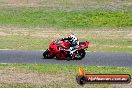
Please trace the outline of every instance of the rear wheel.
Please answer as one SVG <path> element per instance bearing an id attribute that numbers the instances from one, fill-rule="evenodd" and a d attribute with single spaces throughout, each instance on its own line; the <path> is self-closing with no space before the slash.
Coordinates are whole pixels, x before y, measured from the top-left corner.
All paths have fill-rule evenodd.
<path id="1" fill-rule="evenodd" d="M 43 53 L 44 59 L 49 59 L 53 57 L 50 56 L 50 52 L 47 50 Z"/>

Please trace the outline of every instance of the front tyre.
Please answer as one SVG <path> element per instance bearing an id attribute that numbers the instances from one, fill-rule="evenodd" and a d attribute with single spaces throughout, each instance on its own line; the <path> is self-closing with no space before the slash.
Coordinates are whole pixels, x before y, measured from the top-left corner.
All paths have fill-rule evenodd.
<path id="1" fill-rule="evenodd" d="M 84 58 L 86 54 L 86 53 L 84 49 L 80 49 L 82 50 L 76 51 L 76 57 L 75 55 L 76 59 L 80 60 Z"/>
<path id="2" fill-rule="evenodd" d="M 80 52 L 81 57 L 84 58 L 86 54 L 85 50 L 83 48 Z"/>
<path id="3" fill-rule="evenodd" d="M 51 58 L 50 53 L 47 49 L 43 54 L 44 59 L 50 59 Z"/>

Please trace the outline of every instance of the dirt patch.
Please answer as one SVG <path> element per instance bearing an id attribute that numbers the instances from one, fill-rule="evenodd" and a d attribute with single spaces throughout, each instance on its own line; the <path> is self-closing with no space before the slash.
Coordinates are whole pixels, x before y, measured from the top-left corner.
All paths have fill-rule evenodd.
<path id="1" fill-rule="evenodd" d="M 69 84 L 74 86 L 76 88 L 82 88 L 82 87 L 78 85 L 74 79 L 70 79 L 69 77 L 71 74 L 66 76 L 65 74 L 65 76 L 62 74 L 55 75 L 51 74 L 43 74 L 37 73 L 30 71 L 20 69 L 22 70 L 19 70 L 15 68 L 3 68 L 5 69 L 0 69 L 0 84 L 2 83 L 14 85 L 12 84 L 27 84 L 39 86 L 48 85 L 48 84 L 51 85 L 54 83 L 61 85 L 59 84 L 66 84 L 64 85 L 68 84 L 69 86 Z M 128 84 L 110 84 L 106 87 L 111 88 L 131 88 L 132 84 L 132 82 Z M 88 86 L 93 88 L 101 85 L 95 84 L 96 85 L 92 84 L 87 84 L 83 87 L 86 88 L 88 88 Z"/>
<path id="2" fill-rule="evenodd" d="M 6 36 L 11 34 L 9 34 L 4 32 L 0 32 L 0 36 Z"/>
<path id="3" fill-rule="evenodd" d="M 128 33 L 124 38 L 128 39 L 132 41 L 132 31 Z"/>
<path id="4" fill-rule="evenodd" d="M 2 2 L 6 4 L 19 5 L 32 4 L 42 3 L 40 2 L 43 0 L 2 0 L 1 2 L 2 4 Z"/>
<path id="5" fill-rule="evenodd" d="M 128 46 L 128 48 L 132 48 L 132 46 Z"/>
<path id="6" fill-rule="evenodd" d="M 128 83 L 130 84 L 114 84 L 109 87 L 111 88 L 132 88 L 132 82 Z"/>
<path id="7" fill-rule="evenodd" d="M 103 45 L 103 47 L 107 47 L 114 48 L 122 48 L 120 46 L 114 45 Z"/>
<path id="8" fill-rule="evenodd" d="M 29 30 L 21 29 L 23 30 L 19 29 L 21 30 L 15 30 L 14 28 L 14 30 L 10 28 L 0 28 L 0 36 L 4 36 L 15 35 L 28 35 L 29 34 Z"/>
<path id="9" fill-rule="evenodd" d="M 0 6 L 15 6 L 22 7 L 20 6 L 33 7 L 46 7 L 51 8 L 68 9 L 66 8 L 71 9 L 85 9 L 88 8 L 86 9 L 90 8 L 89 9 L 93 8 L 91 9 L 97 9 L 99 8 L 104 9 L 117 10 L 121 10 L 128 9 L 124 6 L 131 6 L 132 4 L 129 0 L 1 0 L 0 2 Z"/>
<path id="10" fill-rule="evenodd" d="M 30 84 L 39 85 L 44 85 L 49 84 L 54 82 L 57 83 L 68 83 L 72 82 L 70 81 L 71 79 L 67 77 L 65 77 L 61 74 L 55 75 L 48 74 L 44 74 L 34 73 L 30 71 L 26 71 L 25 69 L 25 71 L 21 71 L 17 69 L 13 68 L 9 68 L 5 69 L 0 69 L 0 83 L 5 83 L 9 84 L 22 83 Z"/>
<path id="11" fill-rule="evenodd" d="M 21 35 L 34 37 L 41 38 L 58 38 L 67 36 L 72 33 L 76 35 L 78 38 L 82 38 L 83 40 L 83 38 L 87 39 L 85 38 L 90 39 L 95 38 L 99 39 L 97 38 L 104 39 L 123 39 L 132 40 L 132 30 L 113 30 L 115 29 L 102 30 L 98 29 L 94 30 L 83 30 L 79 29 L 75 30 L 69 29 L 61 30 L 57 30 L 53 28 L 36 28 L 32 29 L 24 28 L 0 28 L 0 36 L 16 35 Z"/>

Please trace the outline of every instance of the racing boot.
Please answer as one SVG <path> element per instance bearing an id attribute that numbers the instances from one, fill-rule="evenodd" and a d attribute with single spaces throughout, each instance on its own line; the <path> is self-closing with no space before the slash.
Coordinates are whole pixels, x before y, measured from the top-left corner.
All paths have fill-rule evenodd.
<path id="1" fill-rule="evenodd" d="M 71 59 L 75 58 L 75 54 L 73 53 L 77 50 L 72 47 L 71 47 L 68 49 L 66 50 L 70 52 L 70 56 L 73 58 Z"/>
<path id="2" fill-rule="evenodd" d="M 70 54 L 73 60 L 75 57 L 75 53 L 76 49 L 73 50 L 72 51 L 71 49 Z"/>

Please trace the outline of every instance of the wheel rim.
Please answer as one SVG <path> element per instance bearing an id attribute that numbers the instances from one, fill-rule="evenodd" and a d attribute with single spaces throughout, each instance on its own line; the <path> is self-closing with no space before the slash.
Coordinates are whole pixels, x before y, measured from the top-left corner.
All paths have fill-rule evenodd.
<path id="1" fill-rule="evenodd" d="M 80 52 L 76 54 L 77 57 L 76 58 L 80 59 L 84 57 L 85 55 L 85 50 L 84 52 L 82 51 L 77 51 Z"/>
<path id="2" fill-rule="evenodd" d="M 49 52 L 47 51 L 43 54 L 44 58 L 49 58 L 50 56 Z"/>
<path id="3" fill-rule="evenodd" d="M 82 56 L 80 54 L 76 54 L 76 58 L 81 58 Z"/>
<path id="4" fill-rule="evenodd" d="M 49 54 L 44 55 L 47 57 L 49 57 Z"/>

